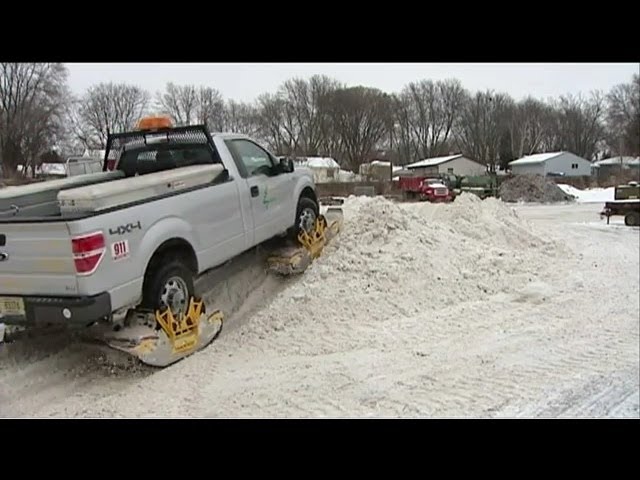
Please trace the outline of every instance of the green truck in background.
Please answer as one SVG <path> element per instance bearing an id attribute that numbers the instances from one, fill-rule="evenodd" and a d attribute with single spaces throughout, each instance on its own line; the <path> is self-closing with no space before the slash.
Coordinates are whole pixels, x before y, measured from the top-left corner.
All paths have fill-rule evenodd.
<path id="1" fill-rule="evenodd" d="M 494 174 L 489 174 L 477 176 L 460 176 L 453 174 L 440 174 L 438 176 L 456 196 L 463 192 L 472 193 L 482 199 L 489 197 L 497 197 L 500 180 L 498 176 Z"/>

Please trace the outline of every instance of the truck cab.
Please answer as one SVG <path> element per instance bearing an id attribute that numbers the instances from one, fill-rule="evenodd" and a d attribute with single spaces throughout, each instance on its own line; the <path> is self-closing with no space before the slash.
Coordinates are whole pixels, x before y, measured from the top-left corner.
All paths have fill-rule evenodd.
<path id="1" fill-rule="evenodd" d="M 420 199 L 432 202 L 450 202 L 452 199 L 452 193 L 446 185 L 438 178 L 425 178 L 420 185 Z"/>

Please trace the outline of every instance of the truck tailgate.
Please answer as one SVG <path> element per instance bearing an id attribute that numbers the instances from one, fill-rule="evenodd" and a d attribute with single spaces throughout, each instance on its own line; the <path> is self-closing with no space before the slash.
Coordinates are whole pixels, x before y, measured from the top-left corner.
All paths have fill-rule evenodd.
<path id="1" fill-rule="evenodd" d="M 0 295 L 38 295 L 49 296 L 77 294 L 78 289 L 70 235 L 65 222 L 38 223 L 10 223 L 0 224 Z"/>

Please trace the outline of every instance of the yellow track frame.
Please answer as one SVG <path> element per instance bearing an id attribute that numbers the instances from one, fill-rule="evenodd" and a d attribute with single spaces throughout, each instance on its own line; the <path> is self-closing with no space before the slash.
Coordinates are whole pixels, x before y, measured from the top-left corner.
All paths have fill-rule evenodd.
<path id="1" fill-rule="evenodd" d="M 313 260 L 319 257 L 326 243 L 326 231 L 328 226 L 326 218 L 323 216 L 319 216 L 316 220 L 313 230 L 309 233 L 303 230 L 298 234 L 298 240 L 303 247 L 308 250 Z"/>
<path id="2" fill-rule="evenodd" d="M 172 346 L 173 353 L 184 353 L 196 349 L 200 332 L 200 321 L 204 306 L 204 302 L 191 297 L 186 315 L 181 315 L 176 319 L 169 308 L 162 312 L 156 311 L 156 320 L 166 334 Z"/>
<path id="3" fill-rule="evenodd" d="M 298 234 L 297 239 L 298 245 L 285 247 L 274 251 L 267 260 L 271 270 L 281 275 L 290 275 L 300 273 L 306 270 L 310 263 L 320 257 L 325 247 L 339 232 L 341 228 L 341 218 L 330 223 L 325 215 L 319 215 L 314 224 L 313 228 L 310 232 L 302 231 Z M 332 213 L 330 208 L 329 213 Z"/>

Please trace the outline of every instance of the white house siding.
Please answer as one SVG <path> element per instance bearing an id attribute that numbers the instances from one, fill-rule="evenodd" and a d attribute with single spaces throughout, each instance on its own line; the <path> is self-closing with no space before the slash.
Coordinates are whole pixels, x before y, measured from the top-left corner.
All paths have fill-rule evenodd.
<path id="1" fill-rule="evenodd" d="M 438 167 L 437 165 L 435 166 L 430 166 L 426 167 L 416 168 L 409 169 L 412 175 L 420 176 L 437 175 L 438 173 Z"/>
<path id="2" fill-rule="evenodd" d="M 544 174 L 563 172 L 566 176 L 591 176 L 591 162 L 578 156 L 568 152 L 567 151 L 544 162 Z"/>
<path id="3" fill-rule="evenodd" d="M 339 182 L 339 168 L 315 167 L 310 167 L 310 169 L 313 173 L 315 183 Z"/>
<path id="4" fill-rule="evenodd" d="M 479 163 L 464 157 L 459 157 L 439 165 L 438 166 L 438 172 L 442 174 L 451 173 L 460 176 L 480 176 L 486 174 L 486 167 Z"/>
<path id="5" fill-rule="evenodd" d="M 511 167 L 513 175 L 545 175 L 545 162 L 539 162 L 541 163 L 532 164 L 512 165 Z"/>

